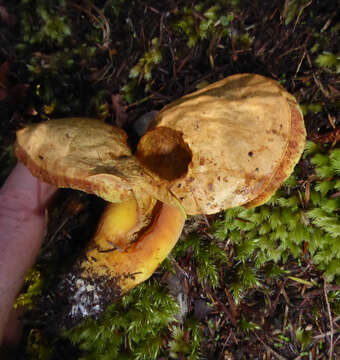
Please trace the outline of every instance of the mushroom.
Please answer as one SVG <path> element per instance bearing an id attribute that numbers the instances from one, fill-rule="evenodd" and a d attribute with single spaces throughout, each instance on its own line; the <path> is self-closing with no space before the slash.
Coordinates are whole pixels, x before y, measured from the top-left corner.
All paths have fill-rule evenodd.
<path id="1" fill-rule="evenodd" d="M 135 155 L 144 168 L 151 172 L 154 178 L 162 179 L 166 188 L 179 200 L 187 214 L 212 214 L 225 209 L 241 205 L 256 206 L 266 202 L 293 170 L 304 148 L 306 134 L 302 113 L 294 97 L 286 91 L 275 81 L 259 75 L 251 74 L 238 74 L 214 83 L 200 90 L 185 96 L 164 107 L 158 114 L 153 125 L 140 141 Z"/>
<path id="2" fill-rule="evenodd" d="M 126 142 L 127 138 L 123 130 L 95 119 L 83 118 L 69 118 L 52 120 L 18 130 L 15 150 L 17 158 L 29 168 L 33 175 L 44 181 L 58 186 L 76 189 L 99 196 L 109 202 L 100 220 L 96 234 L 86 249 L 84 259 L 79 259 L 83 278 L 99 279 L 104 276 L 114 282 L 116 298 L 149 277 L 168 254 L 176 243 L 181 233 L 186 216 L 182 208 L 174 197 L 161 189 L 156 192 L 166 199 L 163 204 L 150 194 L 150 187 L 156 187 L 152 178 L 146 174 L 133 156 Z"/>
<path id="3" fill-rule="evenodd" d="M 51 120 L 19 130 L 17 134 L 16 155 L 38 178 L 61 187 L 69 187 L 98 195 L 110 203 L 102 216 L 96 235 L 89 243 L 85 258 L 81 260 L 82 278 L 108 277 L 114 280 L 120 295 L 150 276 L 159 264 L 169 253 L 179 237 L 184 224 L 185 214 L 212 214 L 228 208 L 241 205 L 256 206 L 265 202 L 291 173 L 303 150 L 306 135 L 302 113 L 294 97 L 284 90 L 276 81 L 254 74 L 239 74 L 221 80 L 169 104 L 158 113 L 150 128 L 141 139 L 134 155 L 130 152 L 124 131 L 94 119 L 78 118 Z"/>

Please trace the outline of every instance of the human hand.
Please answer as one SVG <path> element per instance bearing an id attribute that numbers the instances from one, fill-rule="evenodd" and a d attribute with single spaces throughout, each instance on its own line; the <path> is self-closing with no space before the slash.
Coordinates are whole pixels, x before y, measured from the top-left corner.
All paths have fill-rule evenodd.
<path id="1" fill-rule="evenodd" d="M 22 286 L 26 272 L 33 264 L 40 248 L 44 233 L 45 223 L 45 210 L 56 190 L 56 187 L 43 183 L 39 180 L 31 175 L 24 165 L 18 163 L 0 190 L 0 344 L 12 341 L 11 328 L 13 304 Z"/>

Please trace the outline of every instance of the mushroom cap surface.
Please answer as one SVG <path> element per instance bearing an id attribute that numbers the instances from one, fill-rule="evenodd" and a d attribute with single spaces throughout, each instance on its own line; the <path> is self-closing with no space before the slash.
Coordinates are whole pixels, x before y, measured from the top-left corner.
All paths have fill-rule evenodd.
<path id="1" fill-rule="evenodd" d="M 51 120 L 41 123 L 28 126 L 18 131 L 15 151 L 18 159 L 28 167 L 33 175 L 44 181 L 60 187 L 71 188 L 98 195 L 108 201 L 115 202 L 124 201 L 132 196 L 131 186 L 121 173 L 120 167 L 126 168 L 128 163 L 127 159 L 132 156 L 126 141 L 127 137 L 124 131 L 117 127 L 112 126 L 95 119 L 85 118 L 62 118 L 64 119 Z"/>
<path id="2" fill-rule="evenodd" d="M 306 134 L 302 114 L 294 97 L 285 90 L 274 80 L 255 74 L 238 74 L 214 83 L 200 90 L 182 97 L 163 108 L 158 114 L 152 127 L 141 139 L 135 155 L 143 167 L 164 183 L 164 187 L 177 197 L 188 214 L 211 214 L 229 208 L 246 204 L 256 206 L 266 201 L 289 175 L 300 157 L 304 147 Z"/>

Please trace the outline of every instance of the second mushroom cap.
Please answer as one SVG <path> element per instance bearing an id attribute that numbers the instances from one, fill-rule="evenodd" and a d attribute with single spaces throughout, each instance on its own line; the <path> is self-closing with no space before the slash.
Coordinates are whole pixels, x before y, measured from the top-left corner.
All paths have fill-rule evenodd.
<path id="1" fill-rule="evenodd" d="M 224 79 L 183 97 L 162 109 L 157 116 L 154 125 L 141 139 L 135 155 L 145 169 L 164 183 L 164 187 L 177 197 L 188 214 L 212 214 L 224 209 L 245 204 L 258 205 L 266 201 L 289 175 L 300 157 L 304 147 L 306 133 L 302 114 L 294 97 L 287 92 L 275 81 L 259 75 L 251 74 L 238 74 Z"/>

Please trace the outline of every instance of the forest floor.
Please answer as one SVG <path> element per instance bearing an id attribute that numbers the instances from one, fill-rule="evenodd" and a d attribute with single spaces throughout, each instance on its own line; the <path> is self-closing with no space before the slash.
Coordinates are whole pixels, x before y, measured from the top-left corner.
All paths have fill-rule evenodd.
<path id="1" fill-rule="evenodd" d="M 241 0 L 177 1 L 129 0 L 77 1 L 27 0 L 6 2 L 0 0 L 0 180 L 2 184 L 15 162 L 13 147 L 16 131 L 26 125 L 52 118 L 75 116 L 95 117 L 125 129 L 133 148 L 138 140 L 135 123 L 144 114 L 159 110 L 167 104 L 207 84 L 237 73 L 257 73 L 277 80 L 296 97 L 304 113 L 308 139 L 322 152 L 324 164 L 305 156 L 297 166 L 294 185 L 287 185 L 283 197 L 292 199 L 289 189 L 293 189 L 298 203 L 277 202 L 302 219 L 309 209 L 310 193 L 320 193 L 332 210 L 327 215 L 335 226 L 339 224 L 339 173 L 334 170 L 333 175 L 315 177 L 314 166 L 324 166 L 329 154 L 332 164 L 339 160 L 335 151 L 340 135 L 340 64 L 338 3 L 333 0 Z M 24 319 L 25 327 L 16 358 L 31 359 L 264 359 L 340 359 L 340 290 L 339 281 L 340 253 L 327 254 L 332 247 L 312 250 L 313 231 L 299 242 L 292 240 L 281 253 L 265 252 L 269 256 L 260 265 L 256 263 L 262 245 L 256 248 L 243 240 L 247 230 L 242 227 L 254 213 L 222 213 L 211 216 L 189 217 L 182 238 L 172 254 L 151 279 L 110 309 L 104 319 L 85 324 L 77 333 L 52 335 L 45 327 L 57 327 L 44 317 L 50 310 L 48 285 L 59 279 L 58 274 L 50 275 L 73 248 L 69 243 L 90 236 L 103 203 L 93 197 L 63 189 L 50 212 L 49 232 L 38 264 L 28 278 L 23 292 L 31 293 L 22 302 L 29 305 Z M 340 243 L 340 233 L 328 233 L 327 225 L 310 220 L 311 230 L 319 226 L 329 241 Z M 114 321 L 123 313 L 132 318 L 130 324 L 121 323 L 112 331 Z M 167 296 L 168 292 L 181 301 L 175 312 Z M 133 325 L 141 308 L 151 316 Z M 37 284 L 36 274 L 48 280 L 32 289 L 32 284 Z M 268 209 L 276 210 L 274 202 L 257 211 L 261 214 Z M 235 230 L 228 222 L 231 216 L 239 222 Z M 236 230 L 242 238 L 242 242 L 233 238 Z M 153 298 L 152 292 L 159 294 L 159 298 Z M 164 320 L 155 322 L 156 315 Z"/>

